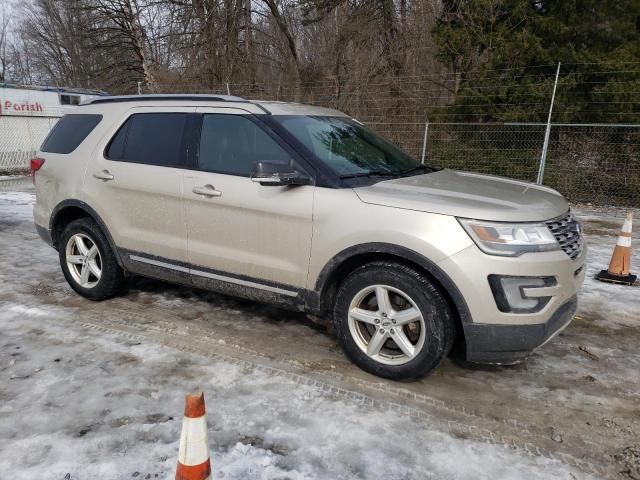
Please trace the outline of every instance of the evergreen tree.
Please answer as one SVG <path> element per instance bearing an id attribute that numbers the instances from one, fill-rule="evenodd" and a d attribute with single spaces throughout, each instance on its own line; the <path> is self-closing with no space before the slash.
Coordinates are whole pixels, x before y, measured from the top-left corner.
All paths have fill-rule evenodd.
<path id="1" fill-rule="evenodd" d="M 443 13 L 433 30 L 438 58 L 452 70 L 455 80 L 452 87 L 455 97 L 455 112 L 469 118 L 482 118 L 488 121 L 545 121 L 551 95 L 557 62 L 562 62 L 561 75 L 554 110 L 554 120 L 569 122 L 613 122 L 640 123 L 640 0 L 443 0 Z"/>

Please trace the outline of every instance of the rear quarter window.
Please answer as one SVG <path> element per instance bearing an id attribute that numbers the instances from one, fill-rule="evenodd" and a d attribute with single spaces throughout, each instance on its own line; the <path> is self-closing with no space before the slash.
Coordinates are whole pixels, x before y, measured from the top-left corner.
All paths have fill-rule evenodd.
<path id="1" fill-rule="evenodd" d="M 45 152 L 63 154 L 68 154 L 74 151 L 84 140 L 99 123 L 102 119 L 102 115 L 92 114 L 69 114 L 64 116 L 58 121 L 44 141 L 41 147 L 41 151 Z"/>

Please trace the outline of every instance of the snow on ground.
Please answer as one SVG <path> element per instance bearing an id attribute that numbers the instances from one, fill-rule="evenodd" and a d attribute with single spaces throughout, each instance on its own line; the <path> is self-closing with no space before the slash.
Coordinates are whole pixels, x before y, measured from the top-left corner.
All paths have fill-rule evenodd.
<path id="1" fill-rule="evenodd" d="M 74 299 L 63 304 L 42 303 L 24 284 L 65 287 L 54 250 L 44 247 L 30 227 L 33 194 L 0 191 L 0 242 L 5 231 L 12 242 L 4 242 L 0 260 L 0 313 L 0 478 L 105 479 L 168 479 L 174 476 L 184 393 L 205 390 L 214 478 L 243 479 L 486 479 L 592 478 L 565 464 L 502 447 L 448 435 L 423 420 L 328 394 L 320 389 L 257 370 L 180 351 L 112 333 L 90 329 L 80 323 L 83 301 Z M 492 382 L 490 389 L 500 394 L 501 388 L 517 390 L 522 402 L 561 401 L 565 394 L 572 405 L 602 405 L 607 400 L 587 388 L 563 390 L 561 383 L 568 368 L 580 377 L 602 376 L 603 362 L 611 370 L 616 389 L 630 373 L 618 365 L 623 358 L 589 363 L 580 351 L 564 354 L 560 363 L 554 353 L 568 337 L 563 335 L 530 360 L 525 369 L 495 373 L 455 371 L 459 378 L 481 389 Z M 640 289 L 601 284 L 591 278 L 602 268 L 606 268 L 623 217 L 620 211 L 603 217 L 590 210 L 575 212 L 589 222 L 589 267 L 578 314 L 611 331 L 639 326 Z M 191 308 L 196 299 L 183 300 L 158 292 L 149 292 L 156 306 Z M 550 377 L 558 386 L 552 388 L 533 383 L 537 377 Z M 583 322 L 577 321 L 572 338 L 581 338 Z M 437 388 L 441 374 L 422 382 Z M 241 311 L 218 309 L 225 315 L 243 315 Z M 617 404 L 605 405 L 614 414 Z M 450 373 L 453 367 L 448 366 L 441 372 Z"/>
<path id="2" fill-rule="evenodd" d="M 26 192 L 0 192 L 0 202 L 4 202 L 3 209 L 2 209 L 7 216 L 13 219 L 18 218 L 25 219 L 32 219 L 32 208 L 14 208 L 12 207 L 31 206 L 35 203 L 35 198 L 34 194 Z"/>
<path id="3" fill-rule="evenodd" d="M 570 478 L 571 469 L 551 460 L 523 457 L 503 448 L 454 438 L 415 423 L 411 418 L 331 398 L 311 387 L 221 363 L 151 345 L 72 327 L 56 309 L 9 307 L 0 314 L 1 345 L 0 366 L 2 405 L 0 412 L 0 478 L 64 478 L 69 472 L 72 479 L 93 478 L 131 478 L 139 471 L 139 478 L 172 478 L 175 466 L 184 392 L 205 390 L 214 478 L 345 479 L 349 478 L 420 479 L 476 479 L 481 478 L 520 479 L 525 471 L 527 478 Z"/>

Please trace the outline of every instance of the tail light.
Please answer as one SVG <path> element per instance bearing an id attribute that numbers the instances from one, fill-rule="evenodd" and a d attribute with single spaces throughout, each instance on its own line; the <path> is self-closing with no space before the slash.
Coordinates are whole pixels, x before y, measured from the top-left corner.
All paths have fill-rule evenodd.
<path id="1" fill-rule="evenodd" d="M 36 157 L 37 158 L 32 158 L 30 161 L 30 173 L 33 178 L 34 184 L 35 182 L 35 174 L 43 165 L 45 161 L 45 159 Z"/>

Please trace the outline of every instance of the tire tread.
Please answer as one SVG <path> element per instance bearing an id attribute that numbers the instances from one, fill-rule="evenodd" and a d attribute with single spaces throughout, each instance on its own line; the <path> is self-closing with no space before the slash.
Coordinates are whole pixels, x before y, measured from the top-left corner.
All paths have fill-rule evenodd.
<path id="1" fill-rule="evenodd" d="M 58 249 L 60 262 L 63 273 L 67 281 L 74 291 L 85 298 L 95 301 L 103 300 L 117 296 L 121 291 L 126 283 L 124 273 L 115 256 L 104 233 L 94 220 L 87 218 L 81 218 L 72 221 L 65 227 L 58 241 Z M 83 288 L 74 281 L 69 272 L 66 263 L 66 245 L 69 238 L 76 233 L 85 233 L 95 242 L 99 249 L 102 261 L 102 273 L 100 281 L 96 286 L 90 289 Z"/>

